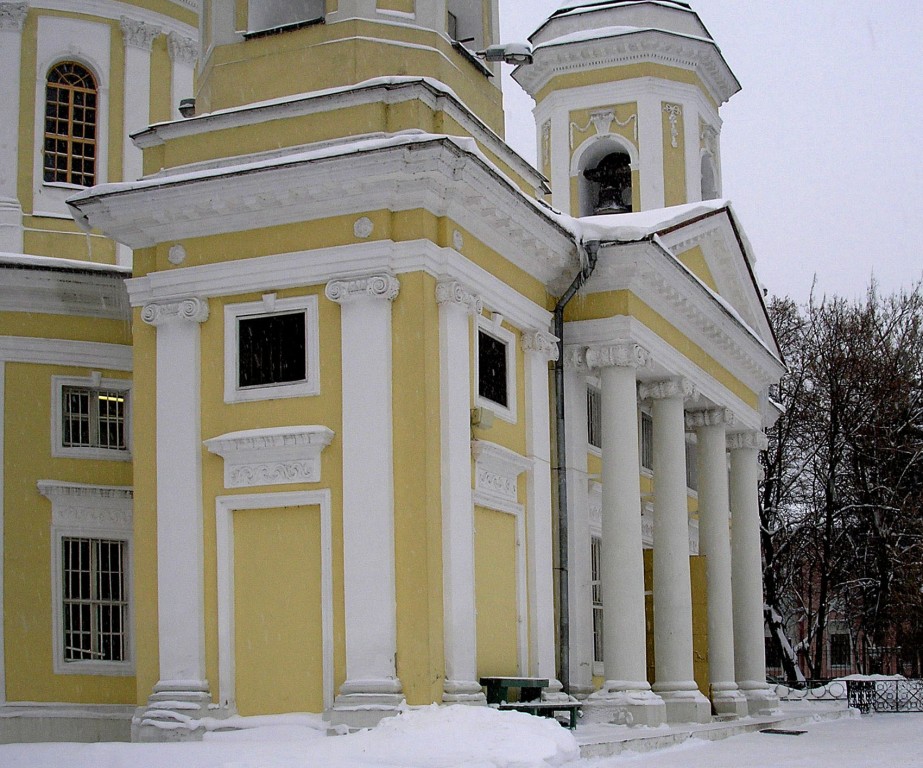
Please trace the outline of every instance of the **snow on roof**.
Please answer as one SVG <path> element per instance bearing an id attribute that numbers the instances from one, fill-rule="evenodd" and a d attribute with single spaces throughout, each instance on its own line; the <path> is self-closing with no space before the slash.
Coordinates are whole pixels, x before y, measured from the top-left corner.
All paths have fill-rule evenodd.
<path id="1" fill-rule="evenodd" d="M 632 5 L 645 0 L 565 0 L 552 15 L 557 16 L 577 14 L 622 5 Z M 691 10 L 690 4 L 678 0 L 646 0 L 650 4 L 658 5 L 686 10 Z"/>
<path id="2" fill-rule="evenodd" d="M 130 267 L 54 257 L 40 256 L 28 254 L 0 252 L 0 264 L 4 265 L 33 267 L 53 269 L 72 270 L 115 273 L 130 276 L 132 271 Z"/>
<path id="3" fill-rule="evenodd" d="M 535 50 L 558 45 L 562 45 L 575 42 L 579 42 L 623 36 L 645 32 L 660 32 L 674 36 L 702 42 L 713 43 L 710 38 L 680 33 L 675 31 L 648 27 L 614 26 L 610 26 L 577 31 L 548 40 L 536 46 Z"/>

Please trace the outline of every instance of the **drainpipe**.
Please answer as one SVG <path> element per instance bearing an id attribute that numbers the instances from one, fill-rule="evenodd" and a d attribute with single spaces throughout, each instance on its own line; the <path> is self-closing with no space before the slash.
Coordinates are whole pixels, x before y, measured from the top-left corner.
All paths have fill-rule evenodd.
<path id="1" fill-rule="evenodd" d="M 582 242 L 578 241 L 578 249 L 584 257 L 583 266 L 565 293 L 560 297 L 553 311 L 553 333 L 558 339 L 558 358 L 554 364 L 554 384 L 556 415 L 557 496 L 558 504 L 558 539 L 559 559 L 558 572 L 559 594 L 559 632 L 560 666 L 559 679 L 565 693 L 569 693 L 570 686 L 569 671 L 570 642 L 569 629 L 569 586 L 568 527 L 564 382 L 564 311 L 566 306 L 590 277 L 595 269 L 598 257 L 599 241 Z"/>

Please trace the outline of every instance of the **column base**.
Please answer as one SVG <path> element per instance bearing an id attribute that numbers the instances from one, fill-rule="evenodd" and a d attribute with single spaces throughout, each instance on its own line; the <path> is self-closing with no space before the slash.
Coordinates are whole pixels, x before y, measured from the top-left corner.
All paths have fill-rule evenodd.
<path id="1" fill-rule="evenodd" d="M 132 720 L 131 735 L 132 741 L 146 743 L 200 741 L 205 731 L 200 722 L 203 718 L 216 715 L 211 709 L 211 695 L 207 681 L 160 681 L 155 685 L 146 707 L 139 707 Z"/>
<path id="2" fill-rule="evenodd" d="M 486 697 L 480 684 L 474 681 L 445 680 L 442 701 L 447 704 L 457 704 L 486 705 Z"/>
<path id="3" fill-rule="evenodd" d="M 777 714 L 780 706 L 778 697 L 773 689 L 762 681 L 743 681 L 738 683 L 739 689 L 747 701 L 749 715 L 754 716 Z"/>
<path id="4" fill-rule="evenodd" d="M 579 700 L 584 700 L 594 693 L 596 689 L 592 686 L 572 684 L 570 686 L 570 696 Z"/>
<path id="5" fill-rule="evenodd" d="M 541 697 L 542 701 L 563 703 L 566 702 L 576 702 L 576 698 L 564 692 L 562 684 L 556 678 L 550 678 L 548 686 L 542 690 Z"/>
<path id="6" fill-rule="evenodd" d="M 694 681 L 671 683 L 655 684 L 654 689 L 662 698 L 666 707 L 666 717 L 668 723 L 685 723 L 689 722 L 702 723 L 711 723 L 711 702 L 699 690 Z"/>
<path id="7" fill-rule="evenodd" d="M 330 712 L 328 719 L 332 726 L 344 725 L 351 729 L 369 728 L 377 725 L 384 718 L 397 714 L 406 704 L 400 681 L 396 679 L 347 680 L 342 686 Z"/>
<path id="8" fill-rule="evenodd" d="M 739 691 L 736 683 L 712 683 L 711 690 L 712 694 L 711 699 L 712 707 L 715 714 L 724 718 L 738 718 L 745 717 L 750 713 L 746 697 Z"/>
<path id="9" fill-rule="evenodd" d="M 601 689 L 583 700 L 583 722 L 588 723 L 599 723 L 625 725 L 659 726 L 666 721 L 667 715 L 664 700 L 651 690 L 648 682 L 637 682 L 608 680 Z"/>

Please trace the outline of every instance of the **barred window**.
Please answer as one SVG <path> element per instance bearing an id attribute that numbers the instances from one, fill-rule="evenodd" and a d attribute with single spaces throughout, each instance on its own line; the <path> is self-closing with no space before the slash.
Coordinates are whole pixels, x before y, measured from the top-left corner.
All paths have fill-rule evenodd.
<path id="1" fill-rule="evenodd" d="M 686 485 L 689 490 L 698 491 L 697 445 L 692 442 L 686 442 L 685 447 L 685 457 Z"/>
<path id="2" fill-rule="evenodd" d="M 835 667 L 849 667 L 851 660 L 851 648 L 850 637 L 848 633 L 834 633 L 830 635 L 830 649 L 829 654 L 830 666 Z"/>
<path id="3" fill-rule="evenodd" d="M 126 410 L 127 394 L 126 390 L 72 386 L 63 386 L 62 391 L 62 446 L 69 448 L 96 448 L 110 450 L 127 450 L 126 431 Z"/>
<path id="4" fill-rule="evenodd" d="M 599 389 L 590 385 L 587 389 L 587 421 L 588 441 L 589 445 L 601 449 L 601 393 Z"/>
<path id="5" fill-rule="evenodd" d="M 305 311 L 291 313 L 239 318 L 238 383 L 240 388 L 304 382 L 307 376 L 306 363 Z"/>
<path id="6" fill-rule="evenodd" d="M 648 414 L 642 412 L 640 424 L 640 443 L 641 465 L 643 469 L 649 470 L 653 470 L 653 426 L 652 417 Z"/>
<path id="7" fill-rule="evenodd" d="M 75 62 L 64 62 L 54 67 L 49 73 L 46 85 L 45 121 L 44 136 L 44 181 L 49 182 L 61 182 L 90 187 L 95 183 L 97 150 L 97 86 L 94 76 L 86 69 Z"/>
<path id="8" fill-rule="evenodd" d="M 63 658 L 65 662 L 90 661 L 121 662 L 127 660 L 127 619 L 128 605 L 126 585 L 126 543 L 122 540 L 62 537 Z"/>
<path id="9" fill-rule="evenodd" d="M 594 661 L 600 663 L 604 661 L 603 615 L 601 563 L 601 538 L 593 536 L 591 540 L 591 585 Z"/>

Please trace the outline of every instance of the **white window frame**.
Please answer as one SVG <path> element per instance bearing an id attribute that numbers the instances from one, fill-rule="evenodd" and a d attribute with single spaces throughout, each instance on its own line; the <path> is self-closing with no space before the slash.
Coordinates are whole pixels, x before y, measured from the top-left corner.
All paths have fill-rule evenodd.
<path id="1" fill-rule="evenodd" d="M 318 299 L 316 295 L 279 299 L 273 294 L 266 294 L 261 301 L 227 305 L 224 309 L 224 336 L 225 340 L 224 359 L 224 403 L 235 403 L 320 395 L 318 311 Z M 290 314 L 303 310 L 305 317 L 305 379 L 297 382 L 269 384 L 242 388 L 238 386 L 239 361 L 238 322 L 241 318 Z"/>
<path id="2" fill-rule="evenodd" d="M 46 480 L 39 480 L 38 489 L 52 503 L 51 552 L 53 670 L 55 674 L 68 674 L 118 676 L 130 676 L 135 674 L 133 567 L 133 512 L 132 489 L 128 487 L 87 485 Z M 123 629 L 125 633 L 125 659 L 121 661 L 98 661 L 90 660 L 64 661 L 63 565 L 62 543 L 65 538 L 117 540 L 124 543 L 124 590 L 127 597 L 127 616 L 123 617 Z"/>
<path id="3" fill-rule="evenodd" d="M 590 547 L 591 595 L 591 607 L 593 623 L 593 675 L 604 675 L 605 638 L 603 634 L 604 612 L 604 604 L 602 598 L 602 575 L 601 571 L 602 559 L 602 541 L 601 532 L 591 534 Z M 601 658 L 596 658 L 597 634 L 600 639 Z M 597 594 L 601 598 L 598 602 L 594 599 Z M 597 624 L 596 618 L 598 614 L 599 620 Z"/>
<path id="4" fill-rule="evenodd" d="M 131 428 L 132 416 L 132 381 L 127 379 L 102 378 L 98 371 L 87 377 L 52 376 L 51 404 L 51 455 L 56 458 L 75 458 L 97 460 L 131 461 L 132 457 L 132 432 Z M 114 390 L 126 393 L 124 421 L 125 449 L 117 449 L 92 446 L 64 446 L 63 423 L 64 410 L 63 401 L 63 387 L 74 387 L 92 390 Z"/>
<path id="5" fill-rule="evenodd" d="M 515 335 L 510 331 L 502 327 L 502 317 L 495 313 L 492 320 L 479 314 L 474 331 L 474 375 L 473 380 L 475 405 L 492 412 L 501 419 L 513 424 L 517 423 L 517 383 L 516 372 L 517 360 Z M 504 344 L 506 350 L 507 392 L 508 405 L 504 406 L 480 395 L 480 335 L 481 331 Z"/>

